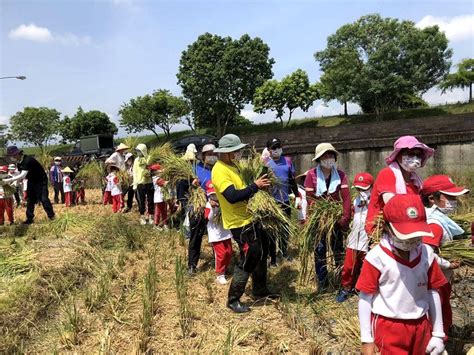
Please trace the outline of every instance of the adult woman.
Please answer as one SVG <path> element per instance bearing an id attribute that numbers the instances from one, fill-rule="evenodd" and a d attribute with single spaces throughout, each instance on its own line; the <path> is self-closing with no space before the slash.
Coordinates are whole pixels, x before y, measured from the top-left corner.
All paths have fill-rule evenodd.
<path id="1" fill-rule="evenodd" d="M 349 188 L 346 174 L 341 170 L 337 169 L 337 159 L 338 153 L 331 143 L 320 143 L 315 150 L 315 156 L 312 160 L 316 162 L 316 167 L 308 171 L 304 184 L 307 200 L 309 205 L 313 204 L 319 199 L 324 199 L 342 202 L 343 208 L 343 214 L 337 222 L 334 229 L 334 234 L 330 245 L 334 255 L 334 260 L 337 267 L 342 264 L 343 248 L 343 231 L 347 230 L 349 225 L 351 214 L 351 201 Z M 320 291 L 328 286 L 326 258 L 326 252 L 327 244 L 325 239 L 323 239 L 315 245 L 315 267 Z"/>
<path id="2" fill-rule="evenodd" d="M 142 225 L 154 223 L 154 192 L 150 170 L 147 169 L 149 162 L 148 150 L 145 144 L 138 144 L 135 150 L 137 155 L 133 165 L 133 188 L 136 192 L 138 200 L 140 217 L 140 224 Z M 149 215 L 147 219 L 145 212 Z"/>
<path id="3" fill-rule="evenodd" d="M 422 185 L 422 180 L 416 173 L 417 170 L 425 165 L 428 158 L 433 155 L 435 150 L 420 142 L 415 136 L 402 136 L 394 142 L 394 149 L 389 156 L 385 159 L 387 166 L 380 171 L 375 181 L 368 208 L 366 223 L 365 229 L 369 235 L 375 230 L 377 216 L 380 216 L 384 206 L 388 201 L 392 197 L 396 194 L 414 194 L 419 195 Z"/>

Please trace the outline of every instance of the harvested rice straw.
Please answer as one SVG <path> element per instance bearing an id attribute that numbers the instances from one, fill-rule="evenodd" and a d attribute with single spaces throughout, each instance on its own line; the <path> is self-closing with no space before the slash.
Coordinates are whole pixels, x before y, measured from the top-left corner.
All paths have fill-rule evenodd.
<path id="1" fill-rule="evenodd" d="M 460 240 L 456 240 L 446 243 L 440 247 L 440 255 L 444 258 L 451 260 L 459 260 L 462 264 L 467 265 L 474 268 L 474 247 L 472 247 L 470 243 L 471 243 L 470 239 L 464 239 Z"/>
<path id="2" fill-rule="evenodd" d="M 97 160 L 94 160 L 89 162 L 81 168 L 76 176 L 76 179 L 85 179 L 85 184 L 87 188 L 94 188 L 101 189 L 103 185 L 103 181 L 105 170 L 103 163 Z"/>
<path id="3" fill-rule="evenodd" d="M 309 264 L 310 260 L 310 256 L 314 253 L 315 247 L 321 240 L 326 239 L 327 251 L 327 259 L 332 260 L 332 248 L 330 247 L 336 223 L 342 215 L 342 204 L 333 200 L 319 199 L 314 202 L 308 209 L 308 219 L 303 228 L 300 234 L 299 251 L 300 249 L 300 260 L 301 264 L 299 277 L 300 283 L 304 284 L 309 281 L 312 268 Z"/>
<path id="4" fill-rule="evenodd" d="M 194 174 L 193 164 L 185 160 L 173 153 L 162 156 L 161 161 L 163 165 L 163 169 L 161 175 L 162 178 L 167 181 L 174 187 L 179 180 L 191 180 L 195 178 L 195 172 Z"/>
<path id="5" fill-rule="evenodd" d="M 130 147 L 130 150 L 134 150 L 137 146 L 137 145 L 141 143 L 141 139 L 139 137 L 135 136 L 128 136 L 121 142 L 124 144 L 129 147 Z"/>
<path id="6" fill-rule="evenodd" d="M 375 221 L 375 226 L 374 230 L 370 236 L 370 240 L 372 245 L 374 245 L 379 244 L 384 232 L 384 221 L 382 215 L 378 216 Z"/>
<path id="7" fill-rule="evenodd" d="M 471 227 L 471 223 L 474 222 L 474 212 L 469 212 L 471 213 L 460 214 L 452 216 L 451 218 L 457 223 L 469 234 L 470 232 Z"/>
<path id="8" fill-rule="evenodd" d="M 16 188 L 8 184 L 2 186 L 5 194 L 7 196 L 13 196 L 16 192 Z"/>
<path id="9" fill-rule="evenodd" d="M 190 188 L 190 192 L 188 202 L 189 205 L 192 206 L 192 213 L 197 214 L 204 210 L 207 201 L 205 192 L 202 188 L 193 186 Z"/>
<path id="10" fill-rule="evenodd" d="M 48 151 L 42 151 L 42 152 L 35 156 L 35 157 L 45 170 L 47 171 L 50 169 L 53 159 L 53 158 L 49 153 Z"/>
<path id="11" fill-rule="evenodd" d="M 164 162 L 165 157 L 169 157 L 176 156 L 171 144 L 169 143 L 165 143 L 165 144 L 157 146 L 151 148 L 148 153 L 149 157 L 149 162 L 152 164 L 157 162 L 161 163 L 165 163 Z"/>

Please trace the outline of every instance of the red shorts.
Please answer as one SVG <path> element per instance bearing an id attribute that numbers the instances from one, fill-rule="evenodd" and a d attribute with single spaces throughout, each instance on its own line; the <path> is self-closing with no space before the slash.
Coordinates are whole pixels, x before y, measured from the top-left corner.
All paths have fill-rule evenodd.
<path id="1" fill-rule="evenodd" d="M 432 327 L 430 322 L 426 316 L 415 320 L 405 320 L 388 318 L 378 315 L 373 315 L 372 325 L 374 333 L 375 344 L 382 355 L 424 355 L 426 348 L 431 337 Z"/>

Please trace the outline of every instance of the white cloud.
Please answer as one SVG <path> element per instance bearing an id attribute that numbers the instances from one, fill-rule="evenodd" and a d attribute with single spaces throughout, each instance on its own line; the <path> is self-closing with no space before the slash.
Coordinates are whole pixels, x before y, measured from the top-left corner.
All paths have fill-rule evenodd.
<path id="1" fill-rule="evenodd" d="M 0 124 L 4 125 L 8 125 L 9 123 L 9 117 L 5 116 L 0 114 Z"/>
<path id="2" fill-rule="evenodd" d="M 314 107 L 314 112 L 316 117 L 321 117 L 332 116 L 336 115 L 341 114 L 342 110 L 341 109 L 337 109 L 326 104 L 318 104 L 318 105 Z"/>
<path id="3" fill-rule="evenodd" d="M 466 15 L 458 16 L 450 18 L 446 17 L 437 17 L 430 15 L 424 17 L 415 25 L 419 28 L 423 28 L 435 25 L 438 25 L 441 31 L 445 32 L 446 35 L 449 40 L 454 41 L 469 39 L 474 37 L 474 15 L 472 14 L 470 15 Z"/>
<path id="4" fill-rule="evenodd" d="M 37 42 L 54 42 L 59 43 L 63 45 L 72 45 L 74 46 L 87 45 L 91 43 L 91 38 L 88 36 L 79 36 L 72 33 L 54 33 L 47 28 L 38 26 L 32 23 L 28 25 L 23 24 L 9 32 L 9 38 L 15 40 L 27 40 Z"/>
<path id="5" fill-rule="evenodd" d="M 259 117 L 259 114 L 250 109 L 245 109 L 240 112 L 240 115 L 246 118 L 251 121 L 252 121 Z"/>
<path id="6" fill-rule="evenodd" d="M 462 90 L 464 89 L 455 89 L 451 91 L 447 90 L 445 94 L 442 94 L 440 90 L 436 88 L 432 88 L 421 97 L 431 105 L 438 105 L 450 103 L 465 102 L 468 100 L 468 89 Z"/>
<path id="7" fill-rule="evenodd" d="M 48 42 L 53 40 L 53 36 L 51 32 L 48 28 L 36 26 L 36 25 L 32 23 L 28 25 L 22 24 L 18 28 L 11 30 L 9 34 L 9 38 L 17 40 L 28 40 L 38 42 Z"/>

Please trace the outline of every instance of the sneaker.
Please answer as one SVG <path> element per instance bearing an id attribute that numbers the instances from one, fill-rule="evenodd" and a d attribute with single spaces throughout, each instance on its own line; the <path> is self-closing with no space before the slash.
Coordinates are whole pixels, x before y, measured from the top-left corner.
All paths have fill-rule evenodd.
<path id="1" fill-rule="evenodd" d="M 154 223 L 154 217 L 150 215 L 148 218 L 148 224 L 153 225 Z"/>
<path id="2" fill-rule="evenodd" d="M 191 266 L 190 268 L 189 266 L 188 272 L 188 276 L 192 276 L 196 274 L 197 272 L 197 268 L 193 266 Z"/>
<path id="3" fill-rule="evenodd" d="M 169 229 L 168 225 L 163 225 L 162 228 L 164 231 L 168 231 Z"/>
<path id="4" fill-rule="evenodd" d="M 146 217 L 142 216 L 141 218 L 140 216 L 140 225 L 145 225 L 147 224 L 147 220 Z"/>
<path id="5" fill-rule="evenodd" d="M 336 302 L 341 303 L 345 301 L 349 298 L 350 294 L 350 290 L 342 289 L 341 289 L 336 297 Z"/>
<path id="6" fill-rule="evenodd" d="M 154 229 L 158 231 L 162 231 L 163 229 L 158 225 L 154 225 L 153 228 Z"/>
<path id="7" fill-rule="evenodd" d="M 225 277 L 225 275 L 220 275 L 218 276 L 217 276 L 216 280 L 220 285 L 224 285 L 228 283 L 228 282 Z"/>

